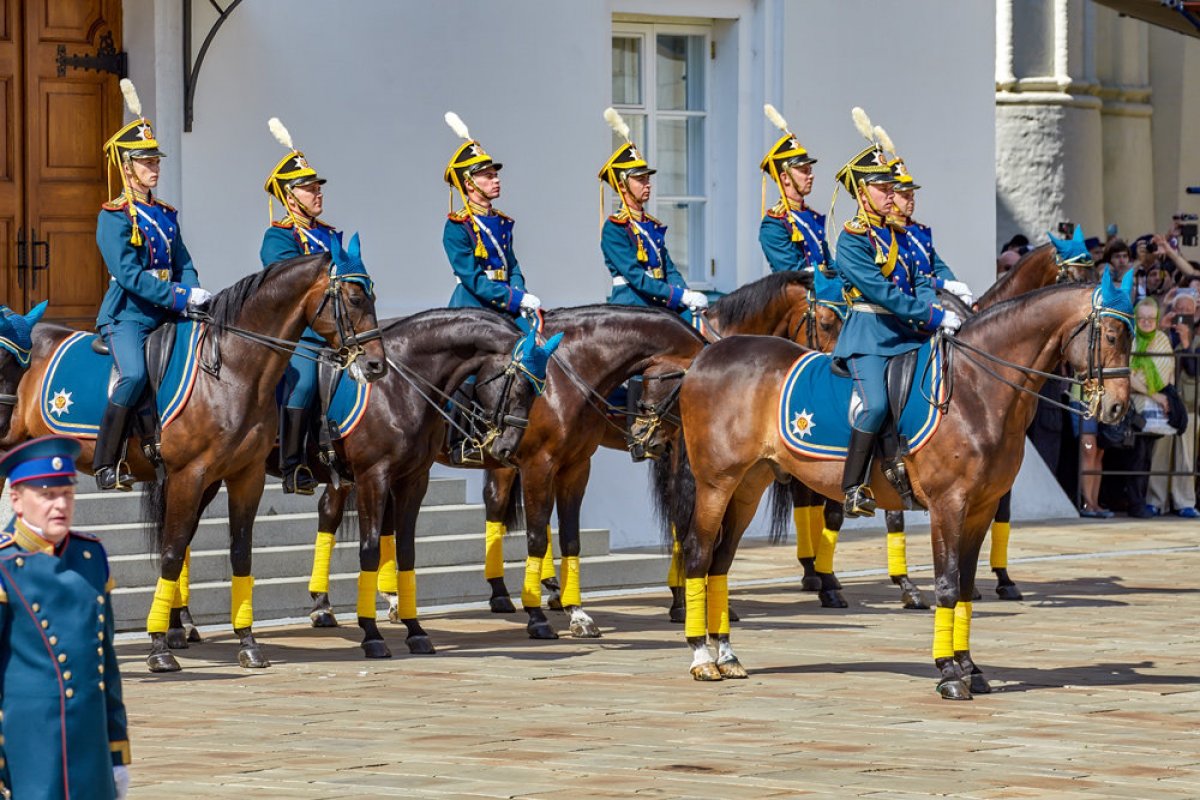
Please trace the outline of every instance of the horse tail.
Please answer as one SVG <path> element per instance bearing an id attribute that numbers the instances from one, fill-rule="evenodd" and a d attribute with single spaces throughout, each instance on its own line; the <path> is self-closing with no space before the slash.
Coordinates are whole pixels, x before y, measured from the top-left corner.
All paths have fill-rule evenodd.
<path id="1" fill-rule="evenodd" d="M 680 542 L 684 541 L 691 529 L 696 495 L 696 484 L 685 442 L 682 435 L 678 437 L 675 457 L 668 488 L 669 517 L 671 525 L 664 530 L 664 541 L 670 546 L 676 537 Z"/>
<path id="2" fill-rule="evenodd" d="M 165 481 L 156 480 L 144 484 L 141 499 L 141 516 L 147 551 L 157 558 L 161 553 L 166 510 L 167 486 Z"/>
<path id="3" fill-rule="evenodd" d="M 785 484 L 775 480 L 770 489 L 769 512 L 769 541 L 773 546 L 787 541 L 789 532 L 793 506 L 793 481 Z"/>
<path id="4" fill-rule="evenodd" d="M 523 530 L 527 527 L 523 502 L 523 495 L 521 475 L 518 471 L 509 493 L 508 502 L 502 517 L 508 531 Z"/>
<path id="5" fill-rule="evenodd" d="M 671 516 L 670 499 L 673 472 L 676 456 L 677 446 L 673 444 L 658 458 L 651 461 L 649 472 L 651 500 L 654 516 L 668 542 L 670 541 Z"/>

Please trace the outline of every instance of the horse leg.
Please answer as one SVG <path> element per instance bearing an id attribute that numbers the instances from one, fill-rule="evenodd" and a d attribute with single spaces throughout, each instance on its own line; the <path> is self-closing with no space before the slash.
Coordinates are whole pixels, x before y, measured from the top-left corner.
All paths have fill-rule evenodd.
<path id="1" fill-rule="evenodd" d="M 356 474 L 357 494 L 357 508 L 359 519 L 359 558 L 360 566 L 357 585 L 356 614 L 358 625 L 363 632 L 363 638 L 360 644 L 367 658 L 390 658 L 392 654 L 388 648 L 377 625 L 377 604 L 376 597 L 380 556 L 379 542 L 381 525 L 389 495 L 387 477 L 385 471 L 388 465 L 383 463 L 365 472 Z"/>
<path id="2" fill-rule="evenodd" d="M 546 548 L 542 561 L 540 577 L 542 586 L 545 593 L 545 600 L 547 608 L 560 611 L 564 610 L 562 595 L 562 588 L 556 575 L 554 563 L 552 531 L 549 523 L 546 528 L 547 538 Z"/>
<path id="3" fill-rule="evenodd" d="M 727 576 L 719 574 L 710 585 L 709 577 L 722 524 L 732 493 L 728 488 L 703 484 L 697 481 L 691 527 L 683 542 L 685 565 L 686 612 L 685 635 L 692 653 L 691 674 L 696 681 L 720 681 L 724 678 L 709 648 L 708 637 L 710 629 L 720 632 L 723 627 L 728 632 L 728 615 L 721 616 L 723 609 L 727 609 Z M 717 618 L 709 622 L 710 609 Z M 716 596 L 710 601 L 710 589 Z"/>
<path id="4" fill-rule="evenodd" d="M 668 611 L 670 622 L 684 624 L 686 617 L 685 590 L 685 575 L 682 546 L 678 532 L 673 524 L 671 528 L 672 542 L 672 551 L 668 571 L 667 584 L 671 593 L 672 601 Z"/>
<path id="5" fill-rule="evenodd" d="M 396 544 L 396 529 L 395 502 L 389 490 L 379 530 L 379 564 L 377 578 L 377 591 L 388 603 L 388 620 L 392 623 L 400 623 L 398 608 L 398 578 Z"/>
<path id="6" fill-rule="evenodd" d="M 329 596 L 330 565 L 335 543 L 335 534 L 342 521 L 350 487 L 343 483 L 338 489 L 327 483 L 318 504 L 318 531 L 314 548 L 313 564 L 309 584 L 309 593 L 313 603 L 309 613 L 312 628 L 332 628 L 338 625 Z"/>
<path id="7" fill-rule="evenodd" d="M 822 608 L 847 608 L 848 604 L 841 594 L 842 587 L 835 574 L 833 565 L 838 535 L 844 520 L 844 510 L 841 503 L 827 499 L 824 506 L 823 517 L 823 527 L 815 559 L 815 571 L 821 582 L 819 597 Z"/>
<path id="8" fill-rule="evenodd" d="M 991 688 L 982 671 L 975 663 L 970 655 L 970 628 L 973 604 L 969 602 L 958 602 L 954 609 L 953 638 L 954 659 L 972 694 L 985 694 L 991 692 Z M 975 577 L 980 551 L 992 514 L 977 514 L 968 519 L 960 549 L 960 597 L 974 597 Z"/>
<path id="9" fill-rule="evenodd" d="M 962 581 L 961 541 L 964 535 L 965 511 L 960 500 L 948 496 L 930 509 L 932 546 L 935 572 L 935 606 L 932 656 L 939 675 L 937 690 L 944 700 L 971 700 L 972 694 L 955 657 L 954 637 L 956 612 L 961 597 Z"/>
<path id="10" fill-rule="evenodd" d="M 160 572 L 145 626 L 152 642 L 146 663 L 151 673 L 177 672 L 181 667 L 168 646 L 167 635 L 170 627 L 171 611 L 178 592 L 178 583 L 183 567 L 184 557 L 198 523 L 200 502 L 203 494 L 202 476 L 194 471 L 186 472 L 182 471 L 172 475 L 169 482 L 160 488 L 164 508 L 162 528 L 159 533 Z"/>
<path id="11" fill-rule="evenodd" d="M 422 499 L 427 489 L 429 477 L 427 472 L 393 484 L 392 499 L 397 527 L 396 539 L 398 576 L 397 616 L 406 627 L 406 643 L 412 655 L 428 655 L 436 653 L 436 649 L 430 637 L 420 624 L 417 614 L 415 560 L 415 532 Z"/>
<path id="12" fill-rule="evenodd" d="M 514 469 L 496 469 L 486 471 L 483 495 L 486 515 L 485 530 L 485 577 L 491 589 L 489 606 L 492 613 L 515 613 L 516 609 L 510 597 L 504 578 L 503 540 L 507 530 L 504 520 L 518 472 Z"/>
<path id="13" fill-rule="evenodd" d="M 569 625 L 572 635 L 577 638 L 598 638 L 602 635 L 597 625 L 582 607 L 580 581 L 580 510 L 590 471 L 590 459 L 585 459 L 568 466 L 559 473 L 556 483 L 556 505 L 558 512 L 563 582 L 561 598 L 563 609 L 570 615 Z"/>
<path id="14" fill-rule="evenodd" d="M 189 546 L 185 551 L 184 558 L 171 610 L 169 625 L 166 636 L 167 647 L 171 649 L 188 649 L 189 643 L 201 643 L 203 639 L 191 616 L 189 607 L 190 597 L 190 567 L 191 551 Z M 218 493 L 220 486 L 220 481 L 207 487 L 200 503 L 199 515 L 201 515 Z M 194 539 L 194 528 L 188 540 Z"/>
<path id="15" fill-rule="evenodd" d="M 231 596 L 231 616 L 234 633 L 238 636 L 240 644 L 238 659 L 242 668 L 257 669 L 269 667 L 270 662 L 253 635 L 253 595 L 252 556 L 253 524 L 262 494 L 265 477 L 264 459 L 259 459 L 255 466 L 247 469 L 234 478 L 227 478 L 230 526 Z"/>
<path id="16" fill-rule="evenodd" d="M 743 484 L 734 495 L 726 512 L 722 527 L 722 535 L 714 554 L 707 581 L 707 615 L 709 640 L 717 649 L 716 665 L 722 677 L 728 679 L 743 679 L 749 676 L 733 650 L 730 639 L 730 613 L 728 607 L 728 573 L 734 559 L 742 535 L 754 516 L 762 490 Z"/>
<path id="17" fill-rule="evenodd" d="M 548 458 L 542 458 L 527 466 L 522 475 L 522 487 L 524 495 L 527 525 L 527 553 L 525 577 L 522 592 L 522 605 L 528 616 L 527 633 L 532 639 L 558 639 L 558 634 L 550 624 L 541 606 L 542 594 L 542 575 L 544 559 L 549 542 L 549 519 L 553 503 L 552 489 L 556 478 Z"/>
<path id="18" fill-rule="evenodd" d="M 885 515 L 887 530 L 887 569 L 892 582 L 900 588 L 903 608 L 914 610 L 928 610 L 929 606 L 919 589 L 907 574 L 907 556 L 904 511 L 887 511 Z"/>
<path id="19" fill-rule="evenodd" d="M 823 509 L 822 499 L 809 488 L 798 480 L 794 479 L 790 484 L 793 506 L 793 518 L 796 531 L 796 556 L 803 570 L 801 591 L 810 592 L 818 592 L 821 588 L 821 581 L 815 570 L 816 541 L 820 538 Z M 812 530 L 815 521 L 817 531 Z"/>
<path id="20" fill-rule="evenodd" d="M 990 566 L 997 578 L 996 593 L 1001 600 L 1019 601 L 1023 599 L 1023 595 L 1008 573 L 1007 568 L 1008 547 L 1010 532 L 1011 506 L 1011 490 L 1002 497 L 996 514 L 991 526 Z"/>

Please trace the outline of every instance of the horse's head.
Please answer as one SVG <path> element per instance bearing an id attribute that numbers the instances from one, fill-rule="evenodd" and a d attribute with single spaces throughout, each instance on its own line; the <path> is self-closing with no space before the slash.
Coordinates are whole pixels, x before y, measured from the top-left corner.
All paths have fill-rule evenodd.
<path id="1" fill-rule="evenodd" d="M 485 410 L 489 424 L 489 432 L 483 446 L 491 457 L 507 466 L 511 466 L 511 459 L 518 447 L 526 429 L 532 404 L 544 392 L 549 359 L 562 340 L 562 333 L 555 334 L 543 345 L 537 344 L 537 334 L 531 331 L 517 341 L 507 366 L 494 376 L 479 378 L 475 392 L 476 400 Z"/>
<path id="2" fill-rule="evenodd" d="M 30 365 L 33 327 L 42 317 L 48 304 L 44 300 L 27 314 L 22 315 L 0 304 L 0 440 L 8 435 L 12 417 L 17 401 L 17 389 L 25 371 Z"/>
<path id="3" fill-rule="evenodd" d="M 739 288 L 718 300 L 708 311 L 707 318 L 722 337 L 737 334 L 791 336 L 802 327 L 808 307 L 808 294 L 814 280 L 809 273 L 800 271 L 787 271 L 773 273 Z"/>
<path id="4" fill-rule="evenodd" d="M 358 234 L 354 234 L 345 250 L 336 238 L 332 240 L 328 285 L 323 295 L 313 300 L 316 306 L 308 311 L 311 326 L 333 348 L 340 365 L 347 369 L 352 378 L 361 383 L 376 380 L 386 372 L 387 362 L 376 316 L 374 285 L 362 261 Z"/>
<path id="5" fill-rule="evenodd" d="M 639 415 L 631 420 L 626 436 L 628 449 L 634 462 L 660 459 L 677 436 L 680 422 L 677 410 L 677 399 L 686 370 L 665 368 L 649 368 L 643 375 L 641 394 L 638 400 Z"/>
<path id="6" fill-rule="evenodd" d="M 1129 401 L 1129 363 L 1134 335 L 1132 293 L 1133 270 L 1129 270 L 1119 286 L 1114 284 L 1107 267 L 1102 276 L 1100 286 L 1092 292 L 1092 311 L 1083 328 L 1078 329 L 1067 345 L 1064 355 L 1084 381 L 1084 401 L 1102 423 L 1114 424 L 1123 417 Z"/>

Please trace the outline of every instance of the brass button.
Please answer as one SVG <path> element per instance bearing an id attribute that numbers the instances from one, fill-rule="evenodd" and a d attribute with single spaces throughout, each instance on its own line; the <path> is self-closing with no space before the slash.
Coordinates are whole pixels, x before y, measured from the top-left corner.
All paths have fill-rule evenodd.
<path id="1" fill-rule="evenodd" d="M 65 663 L 67 659 L 67 655 L 64 653 L 60 653 L 57 657 L 58 663 Z"/>
<path id="2" fill-rule="evenodd" d="M 68 699 L 73 697 L 75 691 L 71 688 L 67 688 L 65 691 L 65 695 Z"/>
<path id="3" fill-rule="evenodd" d="M 42 620 L 40 624 L 43 629 L 47 629 L 49 625 L 49 621 L 47 620 Z"/>
<path id="4" fill-rule="evenodd" d="M 86 559 L 91 559 L 93 554 L 89 551 L 84 551 L 83 556 Z"/>
<path id="5" fill-rule="evenodd" d="M 36 602 L 32 604 L 32 609 L 34 613 L 40 612 L 40 604 Z"/>
<path id="6" fill-rule="evenodd" d="M 57 644 L 58 642 L 58 637 L 53 635 L 52 634 L 49 638 L 49 643 L 53 646 Z"/>
<path id="7" fill-rule="evenodd" d="M 101 691 L 105 690 L 105 685 L 104 681 L 100 681 L 98 685 Z"/>
<path id="8" fill-rule="evenodd" d="M 102 664 L 98 665 L 98 670 L 100 674 L 104 674 L 104 666 L 105 665 Z"/>
<path id="9" fill-rule="evenodd" d="M 98 621 L 102 623 L 105 622 L 105 615 L 103 614 L 99 614 L 98 617 Z"/>
<path id="10" fill-rule="evenodd" d="M 63 672 L 63 679 L 68 681 L 72 678 L 72 673 L 68 670 Z"/>
<path id="11" fill-rule="evenodd" d="M 104 640 L 105 636 L 104 632 L 102 631 L 98 633 L 98 639 L 102 641 Z"/>
<path id="12" fill-rule="evenodd" d="M 102 605 L 104 602 L 104 596 L 102 595 L 98 595 L 97 598 L 97 602 Z"/>
<path id="13" fill-rule="evenodd" d="M 97 654 L 103 656 L 103 648 L 101 647 L 97 647 Z"/>
<path id="14" fill-rule="evenodd" d="M 16 560 L 16 565 L 19 567 L 23 567 L 24 563 L 24 559 L 20 557 L 19 556 Z"/>

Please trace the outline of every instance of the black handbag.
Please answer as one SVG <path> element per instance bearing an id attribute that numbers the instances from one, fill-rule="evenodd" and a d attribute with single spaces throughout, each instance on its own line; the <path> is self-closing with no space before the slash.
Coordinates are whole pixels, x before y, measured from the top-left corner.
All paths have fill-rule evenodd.
<path id="1" fill-rule="evenodd" d="M 1104 450 L 1120 450 L 1133 448 L 1134 436 L 1145 428 L 1145 418 L 1130 404 L 1126 413 L 1117 423 L 1111 424 L 1099 423 L 1097 427 L 1097 445 Z"/>
<path id="2" fill-rule="evenodd" d="M 1181 435 L 1186 431 L 1188 420 L 1188 415 L 1186 407 L 1175 385 L 1171 384 L 1164 387 L 1161 392 L 1168 398 L 1167 423 Z"/>

